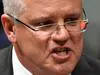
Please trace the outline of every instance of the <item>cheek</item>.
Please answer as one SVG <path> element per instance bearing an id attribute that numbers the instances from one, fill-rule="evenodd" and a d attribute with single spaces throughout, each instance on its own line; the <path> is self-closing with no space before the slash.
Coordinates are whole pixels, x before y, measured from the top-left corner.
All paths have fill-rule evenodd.
<path id="1" fill-rule="evenodd" d="M 23 32 L 19 33 L 18 33 L 17 37 L 17 41 L 21 49 L 23 55 L 26 56 L 31 60 L 36 62 L 44 60 L 46 58 L 46 54 L 45 54 L 47 50 L 48 46 L 48 39 L 49 37 L 45 34 L 38 32 L 33 32 L 32 30 L 32 33 L 27 31 L 24 31 L 24 35 Z M 34 58 L 31 58 L 32 57 Z"/>
<path id="2" fill-rule="evenodd" d="M 70 34 L 72 42 L 76 47 L 83 48 L 83 33 L 79 32 L 81 33 L 77 32 L 76 33 L 72 34 L 74 33 Z"/>
<path id="3" fill-rule="evenodd" d="M 73 34 L 71 34 L 71 38 L 73 42 L 73 43 L 78 44 L 82 43 L 83 41 L 83 33 L 79 32 L 81 33 L 77 32 Z"/>
<path id="4" fill-rule="evenodd" d="M 81 33 L 78 33 L 70 35 L 73 37 L 71 39 L 72 41 L 74 53 L 76 58 L 79 58 L 81 56 L 83 49 L 83 34 Z"/>
<path id="5" fill-rule="evenodd" d="M 29 29 L 30 30 L 28 30 L 24 28 L 25 29 L 22 29 L 16 32 L 18 32 L 18 33 L 16 37 L 17 39 L 17 41 L 22 42 L 23 45 L 27 45 L 27 47 L 40 48 L 45 48 L 48 42 L 48 36 L 44 33 L 42 33 L 38 31 L 35 32 Z M 23 32 L 22 33 L 22 31 L 23 31 Z"/>

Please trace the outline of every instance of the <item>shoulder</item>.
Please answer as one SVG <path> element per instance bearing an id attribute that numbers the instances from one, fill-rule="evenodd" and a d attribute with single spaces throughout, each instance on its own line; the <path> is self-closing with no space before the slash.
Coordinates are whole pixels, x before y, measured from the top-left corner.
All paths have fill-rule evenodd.
<path id="1" fill-rule="evenodd" d="M 0 57 L 5 55 L 9 53 L 9 51 L 10 53 L 12 49 L 12 45 L 9 45 L 8 47 L 0 49 Z"/>
<path id="2" fill-rule="evenodd" d="M 0 50 L 0 75 L 13 75 L 12 61 L 12 46 L 10 46 L 6 48 Z"/>
<path id="3" fill-rule="evenodd" d="M 100 60 L 86 55 L 84 54 L 83 56 L 85 60 L 86 60 L 88 64 L 94 71 L 98 71 L 100 74 Z"/>
<path id="4" fill-rule="evenodd" d="M 100 60 L 94 58 L 90 56 L 88 56 L 85 54 L 83 54 L 80 59 L 75 68 L 72 74 L 73 75 L 100 75 Z"/>
<path id="5" fill-rule="evenodd" d="M 10 58 L 11 60 L 12 56 L 12 45 L 9 46 L 5 48 L 1 49 L 0 50 L 0 66 L 3 66 L 1 64 L 7 63 Z"/>

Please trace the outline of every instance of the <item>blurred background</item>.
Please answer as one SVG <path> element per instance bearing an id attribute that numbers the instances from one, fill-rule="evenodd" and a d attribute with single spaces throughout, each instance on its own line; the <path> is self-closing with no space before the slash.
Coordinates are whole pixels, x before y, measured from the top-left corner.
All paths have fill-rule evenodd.
<path id="1" fill-rule="evenodd" d="M 96 58 L 100 59 L 100 0 L 83 0 L 84 4 L 84 6 L 87 16 L 89 20 L 88 29 L 87 30 L 84 34 L 85 36 L 84 37 L 85 39 L 84 52 L 91 56 L 95 57 Z M 0 24 L 0 48 L 2 48 L 8 46 L 10 43 L 7 38 L 2 28 L 1 23 Z M 2 4 L 1 0 L 0 1 L 0 16 L 3 12 L 2 8 Z"/>
<path id="2" fill-rule="evenodd" d="M 100 0 L 83 0 L 84 2 L 84 6 L 87 16 L 89 20 L 88 28 L 84 35 L 85 35 L 85 44 L 84 51 L 88 54 L 92 56 L 100 59 Z"/>
<path id="3" fill-rule="evenodd" d="M 10 43 L 7 38 L 2 27 L 1 21 L 1 17 L 0 20 L 0 49 L 5 47 L 9 45 Z M 0 18 L 2 13 L 3 15 L 3 9 L 2 0 L 0 0 Z"/>

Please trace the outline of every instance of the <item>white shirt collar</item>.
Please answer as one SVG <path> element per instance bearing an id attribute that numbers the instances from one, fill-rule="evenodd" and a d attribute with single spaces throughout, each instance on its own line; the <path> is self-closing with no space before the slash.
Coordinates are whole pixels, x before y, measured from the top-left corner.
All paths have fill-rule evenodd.
<path id="1" fill-rule="evenodd" d="M 32 73 L 21 64 L 16 54 L 14 46 L 12 52 L 12 57 L 13 69 L 14 75 L 32 75 Z M 70 73 L 69 75 L 71 75 Z"/>
<path id="2" fill-rule="evenodd" d="M 16 54 L 14 46 L 12 52 L 12 57 L 13 69 L 14 75 L 32 75 L 32 73 L 25 68 L 20 62 Z"/>

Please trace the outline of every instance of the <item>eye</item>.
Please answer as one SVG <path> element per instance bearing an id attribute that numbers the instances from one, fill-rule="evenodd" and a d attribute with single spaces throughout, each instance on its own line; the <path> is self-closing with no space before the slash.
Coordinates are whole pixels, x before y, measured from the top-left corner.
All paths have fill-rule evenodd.
<path id="1" fill-rule="evenodd" d="M 65 19 L 64 21 L 67 26 L 76 26 L 79 20 L 80 20 L 80 16 L 76 14 L 72 15 L 71 15 L 66 18 Z"/>
<path id="2" fill-rule="evenodd" d="M 55 23 L 51 20 L 46 20 L 48 21 L 44 21 L 36 24 L 39 26 L 44 26 L 49 25 Z"/>
<path id="3" fill-rule="evenodd" d="M 69 25 L 70 26 L 76 26 L 78 22 L 79 18 L 69 18 L 71 19 L 67 19 L 65 22 L 65 24 Z"/>

